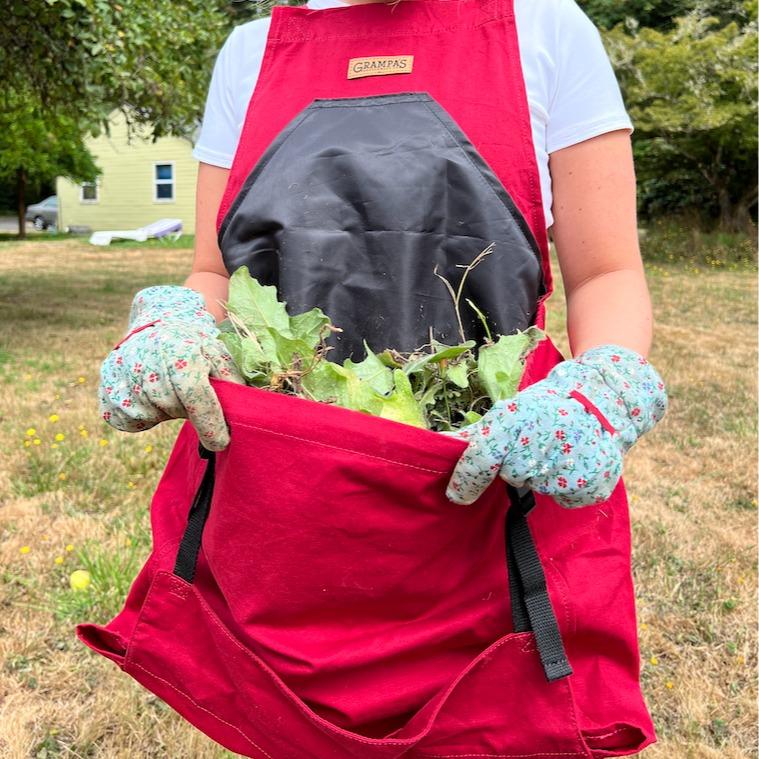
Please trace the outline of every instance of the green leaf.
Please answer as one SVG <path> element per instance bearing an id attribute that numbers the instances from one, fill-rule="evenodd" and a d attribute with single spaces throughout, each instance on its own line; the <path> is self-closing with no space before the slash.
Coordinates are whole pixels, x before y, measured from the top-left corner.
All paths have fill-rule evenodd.
<path id="1" fill-rule="evenodd" d="M 422 407 L 433 406 L 435 405 L 441 396 L 444 383 L 440 380 L 434 380 L 424 391 L 419 399 L 419 402 Z"/>
<path id="2" fill-rule="evenodd" d="M 290 368 L 302 369 L 306 366 L 310 365 L 314 357 L 314 346 L 305 340 L 290 337 L 281 334 L 273 329 L 268 329 L 262 335 L 262 344 L 264 348 L 264 355 L 277 371 L 284 371 Z M 273 357 L 269 352 L 269 346 L 272 346 L 274 353 Z M 298 365 L 293 367 L 294 361 L 298 361 Z"/>
<path id="3" fill-rule="evenodd" d="M 464 425 L 468 425 L 473 424 L 482 419 L 482 415 L 474 411 L 469 410 L 464 415 Z"/>
<path id="4" fill-rule="evenodd" d="M 467 298 L 466 301 L 469 306 L 473 309 L 483 325 L 488 341 L 492 342 L 492 334 L 486 318 L 484 314 L 476 305 L 473 301 Z"/>
<path id="5" fill-rule="evenodd" d="M 271 331 L 290 338 L 294 337 L 290 324 L 290 318 L 283 303 L 278 301 L 276 287 L 262 285 L 250 275 L 247 266 L 241 266 L 230 276 L 227 310 L 239 319 L 247 330 L 255 335 L 267 328 Z"/>
<path id="6" fill-rule="evenodd" d="M 314 308 L 309 311 L 290 317 L 290 329 L 294 338 L 306 342 L 315 350 L 318 345 L 324 331 L 330 323 L 330 319 L 318 308 Z"/>
<path id="7" fill-rule="evenodd" d="M 532 326 L 526 330 L 512 335 L 501 335 L 496 343 L 480 348 L 477 363 L 479 380 L 488 395 L 493 402 L 511 397 L 516 393 L 523 373 L 525 357 L 545 335 L 539 328 Z"/>
<path id="8" fill-rule="evenodd" d="M 376 356 L 384 365 L 394 369 L 397 368 L 401 368 L 404 364 L 398 361 L 390 350 L 385 350 Z"/>
<path id="9" fill-rule="evenodd" d="M 408 377 L 402 369 L 396 369 L 393 373 L 395 387 L 392 393 L 382 399 L 379 415 L 383 418 L 423 428 L 427 426 L 424 413 L 421 406 L 416 400 Z"/>
<path id="10" fill-rule="evenodd" d="M 433 344 L 433 352 L 425 354 L 408 362 L 403 370 L 409 375 L 419 371 L 429 364 L 454 359 L 475 347 L 476 342 L 472 340 L 455 346 L 448 346 L 435 342 Z"/>
<path id="11" fill-rule="evenodd" d="M 367 344 L 363 343 L 367 354 L 363 361 L 356 363 L 350 359 L 346 359 L 343 364 L 344 368 L 354 372 L 360 379 L 366 382 L 375 390 L 383 395 L 391 392 L 394 386 L 393 373 L 391 369 L 383 363 L 379 356 L 373 353 Z"/>
<path id="12" fill-rule="evenodd" d="M 459 363 L 449 364 L 446 368 L 444 376 L 454 384 L 463 389 L 467 389 L 469 386 L 469 369 L 468 362 L 464 361 L 460 361 Z"/>
<path id="13" fill-rule="evenodd" d="M 269 368 L 259 345 L 248 338 L 243 337 L 235 332 L 222 332 L 220 338 L 230 354 L 235 364 L 244 378 L 247 384 L 258 386 L 264 386 L 268 384 L 269 374 Z"/>
<path id="14" fill-rule="evenodd" d="M 378 414 L 382 403 L 382 397 L 375 392 L 368 383 L 363 381 L 351 370 L 332 362 L 324 361 L 316 366 L 314 370 L 302 378 L 302 384 L 307 393 L 315 400 L 334 403 L 347 408 L 372 414 Z"/>

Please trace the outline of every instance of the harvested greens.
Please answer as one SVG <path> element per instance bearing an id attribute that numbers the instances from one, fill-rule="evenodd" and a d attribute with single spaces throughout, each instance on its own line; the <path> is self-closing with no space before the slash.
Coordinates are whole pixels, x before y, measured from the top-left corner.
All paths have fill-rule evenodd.
<path id="1" fill-rule="evenodd" d="M 247 383 L 252 386 L 333 404 L 400 422 L 437 431 L 447 431 L 476 421 L 496 401 L 510 397 L 517 392 L 526 356 L 545 335 L 534 325 L 523 332 L 487 340 L 475 354 L 475 341 L 464 341 L 452 347 L 435 341 L 411 353 L 400 353 L 390 349 L 376 355 L 365 343 L 366 358 L 359 362 L 346 359 L 342 365 L 329 361 L 326 339 L 334 331 L 340 331 L 319 308 L 293 316 L 289 315 L 283 302 L 278 301 L 276 287 L 261 285 L 243 265 L 231 275 L 227 306 L 228 317 L 220 326 L 222 340 Z M 448 284 L 458 312 L 461 288 L 455 293 Z M 469 302 L 484 322 L 484 316 Z"/>

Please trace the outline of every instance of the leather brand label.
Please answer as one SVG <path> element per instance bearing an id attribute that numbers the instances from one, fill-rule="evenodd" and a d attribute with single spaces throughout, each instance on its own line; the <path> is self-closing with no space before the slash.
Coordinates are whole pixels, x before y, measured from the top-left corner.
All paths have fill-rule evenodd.
<path id="1" fill-rule="evenodd" d="M 412 73 L 414 55 L 401 55 L 399 56 L 376 56 L 350 59 L 347 74 L 348 79 L 358 78 L 370 76 L 376 76 L 396 74 Z"/>

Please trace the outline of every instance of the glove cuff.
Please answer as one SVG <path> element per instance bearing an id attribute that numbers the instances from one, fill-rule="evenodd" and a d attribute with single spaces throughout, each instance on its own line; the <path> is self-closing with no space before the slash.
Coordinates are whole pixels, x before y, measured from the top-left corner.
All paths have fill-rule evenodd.
<path id="1" fill-rule="evenodd" d="M 654 427 L 666 413 L 668 401 L 665 385 L 662 378 L 650 362 L 640 354 L 628 348 L 613 343 L 592 348 L 572 359 L 580 366 L 596 370 L 614 398 L 612 423 L 617 427 L 626 451 L 641 436 Z"/>
<path id="2" fill-rule="evenodd" d="M 208 326 L 215 325 L 215 318 L 207 311 L 203 296 L 195 290 L 181 286 L 153 286 L 143 289 L 136 293 L 132 303 L 129 319 L 129 332 L 149 323 L 172 321 L 188 322 L 197 324 L 199 320 L 210 321 Z"/>

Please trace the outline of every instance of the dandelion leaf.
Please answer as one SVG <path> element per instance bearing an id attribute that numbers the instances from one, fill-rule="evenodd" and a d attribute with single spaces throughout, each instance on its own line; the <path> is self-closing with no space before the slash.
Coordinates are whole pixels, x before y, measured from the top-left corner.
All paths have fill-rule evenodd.
<path id="1" fill-rule="evenodd" d="M 329 402 L 351 409 L 377 415 L 381 407 L 383 399 L 365 382 L 352 370 L 331 362 L 322 362 L 316 366 L 314 370 L 302 378 L 303 387 L 312 398 L 318 401 Z"/>
<path id="2" fill-rule="evenodd" d="M 451 360 L 456 358 L 470 350 L 476 345 L 475 341 L 469 341 L 455 346 L 447 346 L 440 343 L 434 342 L 432 346 L 433 352 L 415 356 L 405 365 L 404 370 L 408 376 L 423 369 L 429 364 L 434 363 L 438 363 L 444 360 Z"/>
<path id="3" fill-rule="evenodd" d="M 289 316 L 284 303 L 278 301 L 276 287 L 261 285 L 255 278 L 251 277 L 246 266 L 241 266 L 230 276 L 227 310 L 239 320 L 246 330 L 256 335 L 267 329 L 287 337 L 293 337 Z"/>
<path id="4" fill-rule="evenodd" d="M 387 396 L 383 398 L 379 414 L 383 418 L 419 427 L 427 427 L 422 407 L 415 397 L 407 374 L 402 369 L 397 369 L 392 373 L 395 384 L 394 390 Z"/>
<path id="5" fill-rule="evenodd" d="M 345 360 L 343 365 L 345 369 L 352 371 L 362 380 L 367 383 L 377 392 L 384 395 L 389 393 L 394 389 L 393 371 L 383 363 L 379 356 L 372 352 L 370 348 L 365 344 L 366 358 L 362 361 L 357 363 L 349 359 Z"/>
<path id="6" fill-rule="evenodd" d="M 293 337 L 308 344 L 311 348 L 312 352 L 317 348 L 325 330 L 330 323 L 330 319 L 318 308 L 314 308 L 306 312 L 290 317 L 290 329 Z"/>
<path id="7" fill-rule="evenodd" d="M 469 386 L 469 369 L 468 362 L 463 360 L 458 363 L 448 365 L 445 371 L 445 375 L 453 384 L 462 389 L 467 389 Z"/>
<path id="8" fill-rule="evenodd" d="M 234 362 L 247 384 L 261 387 L 268 384 L 269 368 L 263 352 L 258 344 L 253 341 L 234 332 L 222 332 L 220 338 L 230 354 Z"/>
<path id="9" fill-rule="evenodd" d="M 479 381 L 487 394 L 493 402 L 509 398 L 517 392 L 524 368 L 524 360 L 529 353 L 544 337 L 544 333 L 532 325 L 527 330 L 511 335 L 503 335 L 494 343 L 482 347 L 479 352 L 477 363 Z"/>

